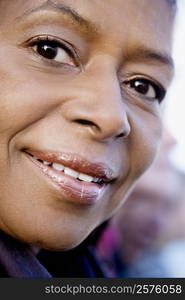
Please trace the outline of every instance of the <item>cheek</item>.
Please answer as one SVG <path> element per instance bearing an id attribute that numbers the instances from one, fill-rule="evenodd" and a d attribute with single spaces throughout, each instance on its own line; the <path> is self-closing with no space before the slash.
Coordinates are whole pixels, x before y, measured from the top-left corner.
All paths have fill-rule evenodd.
<path id="1" fill-rule="evenodd" d="M 46 88 L 46 82 L 44 85 L 39 82 L 35 80 L 25 81 L 25 76 L 19 77 L 15 78 L 7 75 L 1 82 L 0 91 L 0 133 L 2 139 L 2 134 L 7 138 L 11 138 L 15 134 L 22 130 L 43 117 L 48 113 L 51 108 L 53 104 L 51 99 L 49 99 L 49 94 Z"/>
<path id="2" fill-rule="evenodd" d="M 151 112 L 145 112 L 145 111 L 133 118 L 133 128 L 131 141 L 130 150 L 131 173 L 135 174 L 136 178 L 140 176 L 152 163 L 155 158 L 157 152 L 160 144 L 162 133 L 162 124 L 160 110 L 156 111 L 155 110 L 155 114 Z"/>
<path id="3" fill-rule="evenodd" d="M 56 83 L 55 77 L 52 81 L 48 73 L 44 74 L 35 68 L 31 67 L 26 61 L 20 59 L 19 55 L 12 54 L 10 50 L 2 45 L 0 52 L 0 133 L 6 132 L 6 135 L 12 135 L 20 130 L 45 116 L 55 106 L 53 91 L 56 91 L 56 85 L 61 88 L 61 84 Z M 7 60 L 3 59 L 7 56 Z"/>

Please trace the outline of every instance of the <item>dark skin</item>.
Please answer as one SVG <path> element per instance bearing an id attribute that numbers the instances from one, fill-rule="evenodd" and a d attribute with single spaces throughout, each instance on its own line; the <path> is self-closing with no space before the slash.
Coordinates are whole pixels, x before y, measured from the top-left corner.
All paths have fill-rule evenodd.
<path id="1" fill-rule="evenodd" d="M 0 8 L 1 13 L 0 34 L 1 45 L 0 50 L 0 131 L 1 147 L 0 160 L 1 180 L 0 223 L 1 229 L 13 236 L 30 244 L 51 249 L 68 249 L 78 244 L 97 226 L 112 215 L 124 200 L 136 180 L 152 162 L 159 144 L 161 133 L 161 105 L 165 92 L 169 86 L 173 75 L 173 65 L 170 57 L 171 51 L 173 20 L 170 7 L 165 0 L 151 1 L 150 7 L 147 0 L 98 0 L 76 1 L 15 0 L 11 1 L 1 1 Z M 72 196 L 63 196 L 63 191 L 59 192 L 57 188 L 25 154 L 24 149 L 51 152 L 77 154 L 91 162 L 104 164 L 112 170 L 114 180 L 110 182 L 91 204 L 81 204 L 79 199 L 76 203 Z M 82 182 L 80 187 L 82 198 L 83 190 L 87 184 Z M 163 12 L 161 17 L 158 11 Z"/>

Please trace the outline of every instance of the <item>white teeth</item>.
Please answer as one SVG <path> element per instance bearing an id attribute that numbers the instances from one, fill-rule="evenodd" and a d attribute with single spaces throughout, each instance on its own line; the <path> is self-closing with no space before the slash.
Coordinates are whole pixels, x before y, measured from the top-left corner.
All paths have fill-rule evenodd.
<path id="1" fill-rule="evenodd" d="M 43 160 L 43 164 L 46 165 L 50 165 L 50 162 L 44 161 Z"/>
<path id="2" fill-rule="evenodd" d="M 101 180 L 98 178 L 93 178 L 93 182 L 97 183 L 97 182 Z"/>
<path id="3" fill-rule="evenodd" d="M 79 179 L 87 182 L 92 182 L 94 178 L 85 174 L 81 173 L 80 173 L 78 177 Z"/>
<path id="4" fill-rule="evenodd" d="M 78 178 L 79 175 L 80 174 L 72 169 L 68 168 L 64 168 L 64 173 L 73 177 Z"/>
<path id="5" fill-rule="evenodd" d="M 57 170 L 62 171 L 64 170 L 64 166 L 62 164 L 54 163 L 53 162 L 52 167 Z"/>
<path id="6" fill-rule="evenodd" d="M 61 164 L 48 162 L 47 161 L 43 161 L 40 159 L 34 156 L 32 157 L 39 161 L 43 163 L 43 164 L 47 166 L 51 165 L 53 169 L 60 171 L 64 171 L 65 174 L 75 178 L 77 178 L 81 180 L 87 182 L 91 182 L 98 183 L 102 180 L 99 178 L 90 176 L 83 173 L 81 173 L 77 172 L 70 168 L 65 167 Z"/>

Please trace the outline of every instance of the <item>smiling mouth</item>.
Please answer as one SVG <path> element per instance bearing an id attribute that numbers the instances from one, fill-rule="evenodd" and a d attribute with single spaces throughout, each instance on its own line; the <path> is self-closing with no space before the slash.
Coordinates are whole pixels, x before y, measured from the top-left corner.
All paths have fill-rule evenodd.
<path id="1" fill-rule="evenodd" d="M 82 181 L 90 183 L 92 182 L 93 183 L 101 184 L 105 183 L 103 179 L 101 178 L 89 176 L 89 175 L 75 171 L 75 170 L 65 166 L 59 163 L 57 163 L 45 161 L 37 157 L 33 156 L 30 154 L 33 158 L 34 159 L 41 163 L 45 166 L 51 167 L 52 168 L 57 171 L 62 172 L 67 175 L 72 177 L 78 180 L 78 181 Z"/>
<path id="2" fill-rule="evenodd" d="M 83 204 L 92 204 L 96 203 L 99 198 L 101 198 L 102 194 L 110 183 L 114 181 L 113 175 L 113 171 L 104 164 L 92 163 L 77 155 L 62 153 L 25 150 L 23 151 L 26 155 L 46 176 L 50 178 L 51 182 L 58 187 L 62 195 L 66 199 L 72 202 L 77 202 Z"/>

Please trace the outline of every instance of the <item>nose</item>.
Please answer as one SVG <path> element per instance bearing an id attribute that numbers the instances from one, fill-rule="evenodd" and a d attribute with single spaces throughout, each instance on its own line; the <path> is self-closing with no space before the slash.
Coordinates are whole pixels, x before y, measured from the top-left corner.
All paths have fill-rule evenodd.
<path id="1" fill-rule="evenodd" d="M 113 139 L 124 138 L 128 137 L 130 130 L 130 126 L 127 113 L 126 105 L 122 96 L 119 81 L 116 74 L 111 70 L 105 70 L 92 73 L 92 69 L 89 75 L 86 74 L 78 85 L 77 84 L 76 95 L 71 102 L 71 108 L 68 117 L 68 119 L 79 126 L 84 132 L 88 132 L 95 139 L 103 141 Z"/>

